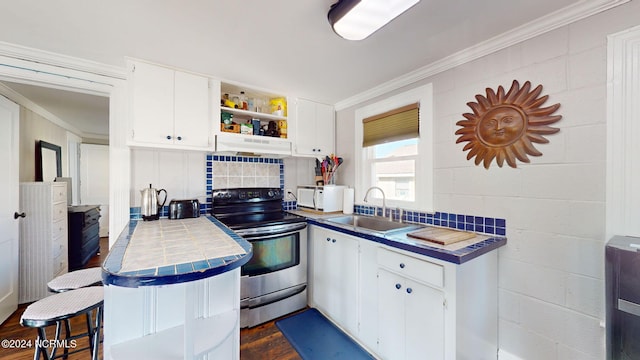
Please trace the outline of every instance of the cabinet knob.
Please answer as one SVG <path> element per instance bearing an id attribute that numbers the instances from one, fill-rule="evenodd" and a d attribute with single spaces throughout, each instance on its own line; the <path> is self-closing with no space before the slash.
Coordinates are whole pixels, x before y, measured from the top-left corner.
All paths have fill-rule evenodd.
<path id="1" fill-rule="evenodd" d="M 329 243 L 331 240 L 328 236 L 326 239 Z"/>
<path id="2" fill-rule="evenodd" d="M 168 135 L 165 137 L 169 140 L 173 138 L 169 135 Z"/>
<path id="3" fill-rule="evenodd" d="M 407 288 L 406 291 L 409 295 L 410 294 L 412 293 L 412 288 Z"/>
<path id="4" fill-rule="evenodd" d="M 183 137 L 179 136 L 178 135 L 177 140 L 181 141 L 179 140 L 182 140 L 182 138 Z"/>
<path id="5" fill-rule="evenodd" d="M 399 266 L 402 270 L 403 269 L 405 268 L 405 264 L 404 263 L 400 263 Z"/>
<path id="6" fill-rule="evenodd" d="M 336 239 L 332 239 L 332 243 L 336 243 Z"/>
<path id="7" fill-rule="evenodd" d="M 401 284 L 398 283 L 395 285 L 396 289 L 400 289 L 401 288 Z"/>

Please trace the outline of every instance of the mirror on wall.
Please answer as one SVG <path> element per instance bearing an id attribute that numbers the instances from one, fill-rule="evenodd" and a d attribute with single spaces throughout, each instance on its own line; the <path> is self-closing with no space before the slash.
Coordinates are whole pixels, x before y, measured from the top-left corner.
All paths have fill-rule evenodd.
<path id="1" fill-rule="evenodd" d="M 61 151 L 61 147 L 41 140 L 36 143 L 35 161 L 36 167 L 36 181 L 54 181 L 56 177 L 62 177 Z"/>

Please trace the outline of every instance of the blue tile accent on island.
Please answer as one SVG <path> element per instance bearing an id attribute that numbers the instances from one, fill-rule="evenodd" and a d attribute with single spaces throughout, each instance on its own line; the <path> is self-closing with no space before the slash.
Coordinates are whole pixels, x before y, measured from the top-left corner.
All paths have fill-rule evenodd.
<path id="1" fill-rule="evenodd" d="M 227 236 L 244 250 L 244 254 L 197 260 L 170 265 L 148 266 L 142 269 L 133 271 L 122 271 L 125 254 L 136 228 L 143 220 L 131 220 L 110 250 L 102 266 L 104 285 L 114 285 L 126 287 L 133 287 L 159 285 L 166 285 L 203 279 L 223 273 L 240 267 L 250 260 L 252 254 L 252 245 L 247 241 L 230 230 L 216 219 L 210 216 L 204 216 L 199 219 L 204 218 L 210 222 Z M 173 222 L 177 220 L 165 220 Z M 159 223 L 155 221 L 149 223 Z"/>

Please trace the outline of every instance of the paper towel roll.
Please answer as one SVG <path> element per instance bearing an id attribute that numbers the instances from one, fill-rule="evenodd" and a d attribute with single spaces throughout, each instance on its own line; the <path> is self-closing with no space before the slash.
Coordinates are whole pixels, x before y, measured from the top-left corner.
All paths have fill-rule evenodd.
<path id="1" fill-rule="evenodd" d="M 354 189 L 352 188 L 345 188 L 343 194 L 343 213 L 346 214 L 352 214 L 354 209 Z"/>

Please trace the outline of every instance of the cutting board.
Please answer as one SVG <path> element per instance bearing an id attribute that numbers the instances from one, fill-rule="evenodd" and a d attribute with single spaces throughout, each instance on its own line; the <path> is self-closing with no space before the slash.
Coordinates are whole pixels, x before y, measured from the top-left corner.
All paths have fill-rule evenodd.
<path id="1" fill-rule="evenodd" d="M 461 241 L 470 239 L 475 237 L 477 235 L 474 233 L 461 231 L 443 228 L 430 227 L 422 229 L 406 234 L 409 236 L 415 238 L 433 242 L 443 245 L 447 245 L 455 243 Z"/>

